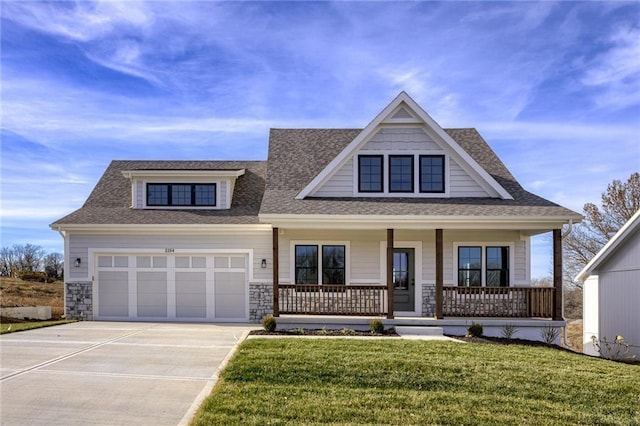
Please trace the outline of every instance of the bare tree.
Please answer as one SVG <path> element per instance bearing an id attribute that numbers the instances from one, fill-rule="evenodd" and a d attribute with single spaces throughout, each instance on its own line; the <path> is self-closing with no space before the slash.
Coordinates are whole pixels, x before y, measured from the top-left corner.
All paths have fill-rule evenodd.
<path id="1" fill-rule="evenodd" d="M 626 182 L 615 180 L 609 184 L 606 190 L 601 197 L 601 208 L 592 203 L 586 203 L 583 208 L 584 220 L 581 224 L 574 226 L 573 231 L 564 241 L 564 254 L 565 266 L 564 271 L 565 275 L 564 280 L 568 285 L 582 288 L 582 284 L 573 280 L 575 277 L 598 252 L 615 233 L 640 209 L 640 173 L 634 171 Z"/>
<path id="2" fill-rule="evenodd" d="M 44 259 L 44 263 L 45 271 L 49 277 L 56 279 L 60 279 L 63 277 L 64 261 L 63 254 L 56 252 L 46 255 Z"/>
<path id="3" fill-rule="evenodd" d="M 6 277 L 10 277 L 15 270 L 17 270 L 17 258 L 15 252 L 12 248 L 8 247 L 2 247 L 0 250 L 0 276 Z"/>

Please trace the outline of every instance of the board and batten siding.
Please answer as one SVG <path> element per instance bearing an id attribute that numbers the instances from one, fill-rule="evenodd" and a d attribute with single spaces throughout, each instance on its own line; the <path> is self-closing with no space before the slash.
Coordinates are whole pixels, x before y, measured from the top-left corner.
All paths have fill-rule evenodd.
<path id="1" fill-rule="evenodd" d="M 272 260 L 271 231 L 263 233 L 259 232 L 248 234 L 227 234 L 205 235 L 173 236 L 138 235 L 133 234 L 123 235 L 97 235 L 69 233 L 69 258 L 72 265 L 74 259 L 81 258 L 81 266 L 68 268 L 66 274 L 67 280 L 90 278 L 91 273 L 88 269 L 88 263 L 89 248 L 98 251 L 102 249 L 129 249 L 133 250 L 144 249 L 161 250 L 168 248 L 186 250 L 214 250 L 218 251 L 231 250 L 253 250 L 253 275 L 254 281 L 272 281 L 271 270 Z M 263 258 L 268 259 L 267 268 L 261 268 L 261 262 Z"/>
<path id="2" fill-rule="evenodd" d="M 380 265 L 385 259 L 381 259 L 380 244 L 386 242 L 386 231 L 340 231 L 294 230 L 286 229 L 279 237 L 280 283 L 290 283 L 294 282 L 292 262 L 294 256 L 292 242 L 303 244 L 321 244 L 325 242 L 338 243 L 343 242 L 349 244 L 349 282 L 376 284 L 385 282 L 385 277 L 380 276 Z M 444 255 L 444 285 L 457 285 L 454 269 L 454 244 L 458 242 L 470 242 L 487 245 L 500 244 L 513 246 L 513 281 L 511 285 L 526 285 L 530 283 L 527 274 L 528 256 L 527 241 L 521 240 L 519 231 L 449 231 L 445 230 L 443 243 Z M 396 230 L 394 236 L 395 241 L 420 242 L 422 247 L 422 275 L 416 277 L 416 282 L 435 283 L 435 230 Z"/>
<path id="3" fill-rule="evenodd" d="M 426 133 L 420 127 L 409 127 L 395 128 L 382 128 L 324 183 L 311 195 L 319 197 L 354 197 L 354 178 L 357 174 L 357 154 L 373 155 L 378 154 L 411 154 L 415 155 L 426 154 L 438 154 L 447 155 L 448 160 L 447 175 L 445 179 L 448 183 L 450 197 L 488 197 L 489 195 L 484 188 L 476 182 L 474 178 L 467 173 L 452 156 L 439 145 Z M 385 158 L 385 179 L 388 179 L 387 161 Z M 418 163 L 416 158 L 415 171 L 418 177 Z"/>

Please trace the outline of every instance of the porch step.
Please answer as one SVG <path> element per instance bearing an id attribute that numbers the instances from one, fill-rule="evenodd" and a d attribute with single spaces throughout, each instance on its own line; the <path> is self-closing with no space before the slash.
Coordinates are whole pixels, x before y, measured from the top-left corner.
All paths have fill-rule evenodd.
<path id="1" fill-rule="evenodd" d="M 443 336 L 443 327 L 423 326 L 395 326 L 395 330 L 398 335 L 403 336 Z"/>

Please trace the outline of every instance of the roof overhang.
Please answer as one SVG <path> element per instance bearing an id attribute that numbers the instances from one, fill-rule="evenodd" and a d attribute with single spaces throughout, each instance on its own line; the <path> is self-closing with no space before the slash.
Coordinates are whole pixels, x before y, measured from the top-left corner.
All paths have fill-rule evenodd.
<path id="1" fill-rule="evenodd" d="M 245 169 L 219 170 L 180 170 L 170 169 L 166 170 L 160 169 L 146 169 L 142 170 L 125 170 L 121 172 L 123 176 L 130 179 L 149 177 L 159 178 L 174 177 L 183 177 L 214 178 L 218 177 L 229 178 L 236 178 L 245 174 Z"/>
<path id="2" fill-rule="evenodd" d="M 533 235 L 550 231 L 554 229 L 561 229 L 564 224 L 580 222 L 580 217 L 551 216 L 537 217 L 473 216 L 431 216 L 401 215 L 391 216 L 369 215 L 304 215 L 260 214 L 259 218 L 262 223 L 269 223 L 272 227 L 298 229 L 358 229 L 362 230 L 383 229 L 437 229 L 460 230 L 467 229 L 480 230 L 517 230 L 529 235 Z"/>
<path id="3" fill-rule="evenodd" d="M 104 234 L 124 233 L 140 235 L 141 234 L 160 234 L 165 235 L 170 234 L 191 235 L 225 233 L 232 233 L 236 234 L 245 233 L 255 233 L 270 232 L 273 227 L 269 224 L 54 224 L 49 225 L 52 230 L 79 233 Z"/>
<path id="4" fill-rule="evenodd" d="M 584 282 L 593 272 L 597 270 L 602 263 L 632 234 L 638 229 L 640 228 L 640 211 L 639 209 L 623 226 L 591 260 L 580 272 L 576 277 L 576 281 Z"/>

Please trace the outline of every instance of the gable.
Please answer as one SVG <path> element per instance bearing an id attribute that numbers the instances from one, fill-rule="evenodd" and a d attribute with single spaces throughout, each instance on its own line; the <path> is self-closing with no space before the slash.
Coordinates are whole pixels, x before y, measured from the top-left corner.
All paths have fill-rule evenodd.
<path id="1" fill-rule="evenodd" d="M 482 197 L 505 199 L 513 199 L 512 195 L 502 186 L 467 152 L 403 91 L 325 167 L 295 198 L 300 199 L 307 197 L 384 197 L 427 198 Z M 372 178 L 376 186 L 363 188 L 363 181 L 367 186 Z M 372 177 L 363 177 L 363 173 L 373 173 Z"/>
<path id="2" fill-rule="evenodd" d="M 628 235 L 628 236 L 603 262 L 597 269 L 601 273 L 605 271 L 609 272 L 628 271 L 635 270 L 640 272 L 640 229 L 636 229 L 633 233 Z"/>

